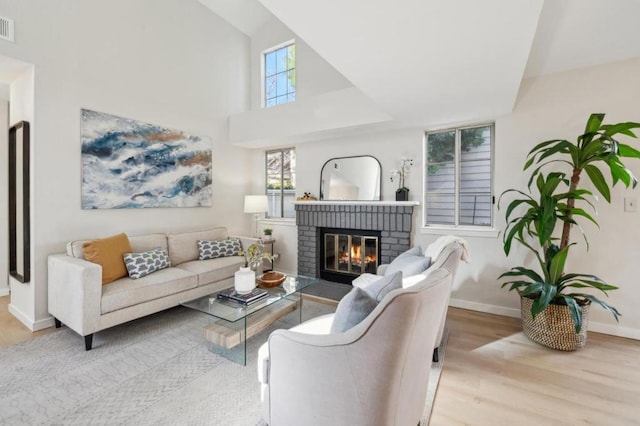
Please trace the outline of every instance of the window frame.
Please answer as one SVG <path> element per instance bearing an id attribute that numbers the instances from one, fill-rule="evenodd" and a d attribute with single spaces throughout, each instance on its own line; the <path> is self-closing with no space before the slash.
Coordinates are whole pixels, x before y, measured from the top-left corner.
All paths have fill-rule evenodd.
<path id="1" fill-rule="evenodd" d="M 421 233 L 448 234 L 453 229 L 465 235 L 472 236 L 482 236 L 493 237 L 497 236 L 499 231 L 495 227 L 495 158 L 495 121 L 481 122 L 457 126 L 448 126 L 424 131 L 423 138 L 423 184 L 422 199 L 423 205 Z M 460 224 L 460 184 L 461 166 L 460 168 L 462 150 L 460 136 L 462 130 L 478 128 L 490 127 L 490 194 L 490 224 L 484 225 Z M 454 224 L 427 224 L 427 206 L 428 164 L 428 135 L 441 132 L 455 131 L 454 162 L 455 169 L 454 184 Z"/>
<path id="2" fill-rule="evenodd" d="M 261 104 L 262 108 L 270 108 L 281 104 L 277 104 L 267 107 L 266 90 L 266 55 L 273 52 L 291 45 L 296 45 L 296 39 L 291 39 L 267 49 L 261 52 L 261 71 L 260 75 L 261 85 Z M 291 101 L 283 102 L 285 103 L 296 102 L 298 93 L 297 74 L 297 59 L 293 70 L 296 70 L 295 99 Z M 297 51 L 297 45 L 296 48 Z"/>
<path id="3" fill-rule="evenodd" d="M 267 212 L 266 218 L 272 220 L 289 220 L 293 218 L 284 216 L 285 211 L 284 206 L 285 191 L 284 184 L 284 151 L 293 151 L 295 154 L 296 148 L 294 147 L 286 147 L 284 148 L 274 149 L 265 151 L 264 162 L 265 160 L 265 173 L 264 177 L 265 187 L 265 194 L 269 197 L 268 178 L 269 174 L 268 165 L 268 160 L 269 154 L 280 153 L 281 157 L 280 178 L 280 216 L 269 216 Z M 295 174 L 296 173 L 295 169 L 290 171 L 290 173 Z M 295 193 L 295 185 L 293 190 Z"/>

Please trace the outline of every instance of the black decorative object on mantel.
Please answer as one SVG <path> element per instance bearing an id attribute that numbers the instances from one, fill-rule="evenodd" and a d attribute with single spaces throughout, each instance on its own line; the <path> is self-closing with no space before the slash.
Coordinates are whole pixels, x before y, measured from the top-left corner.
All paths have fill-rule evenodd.
<path id="1" fill-rule="evenodd" d="M 407 188 L 402 188 L 397 190 L 396 191 L 395 195 L 396 201 L 408 201 L 409 197 L 409 189 Z"/>
<path id="2" fill-rule="evenodd" d="M 413 160 L 409 158 L 401 158 L 401 164 L 400 169 L 391 171 L 391 182 L 394 182 L 394 178 L 398 180 L 398 188 L 396 191 L 396 201 L 408 201 L 409 189 L 405 185 L 406 178 L 408 177 L 409 169 L 413 164 Z"/>

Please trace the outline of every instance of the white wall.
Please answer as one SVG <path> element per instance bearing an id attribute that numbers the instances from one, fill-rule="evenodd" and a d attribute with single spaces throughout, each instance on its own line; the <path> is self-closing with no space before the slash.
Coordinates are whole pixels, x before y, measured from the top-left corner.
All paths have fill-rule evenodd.
<path id="1" fill-rule="evenodd" d="M 9 294 L 8 270 L 8 191 L 8 173 L 0 173 L 0 296 L 5 296 Z M 8 134 L 9 106 L 8 102 L 9 96 L 9 89 L 7 85 L 0 84 L 0 90 L 3 94 L 0 98 L 0 169 L 6 171 L 8 166 Z"/>
<path id="2" fill-rule="evenodd" d="M 251 147 L 274 147 L 302 140 L 319 139 L 318 135 L 338 129 L 388 122 L 392 117 L 385 113 L 322 58 L 308 45 L 274 17 L 251 37 L 251 110 L 235 114 L 230 117 L 230 141 L 238 146 Z M 296 101 L 268 108 L 262 108 L 262 81 L 261 58 L 264 51 L 291 40 L 296 40 Z"/>
<path id="3" fill-rule="evenodd" d="M 246 176 L 250 157 L 247 151 L 227 144 L 229 114 L 249 109 L 249 39 L 194 0 L 88 2 L 80 0 L 69 0 L 62 8 L 58 2 L 5 2 L 2 13 L 16 20 L 16 44 L 0 42 L 0 54 L 37 64 L 35 72 L 35 121 L 32 145 L 34 153 L 34 205 L 33 240 L 35 266 L 27 300 L 11 299 L 28 317 L 26 323 L 33 329 L 51 324 L 47 311 L 46 258 L 48 254 L 63 251 L 65 242 L 71 239 L 107 236 L 122 231 L 133 235 L 149 232 L 193 229 L 214 225 L 226 225 L 235 235 L 250 231 L 250 217 L 240 213 L 250 177 Z M 81 108 L 87 108 L 211 137 L 213 141 L 213 208 L 202 208 L 107 210 L 84 211 L 80 205 L 81 164 L 79 132 Z"/>
<path id="4" fill-rule="evenodd" d="M 617 63 L 526 80 L 523 84 L 513 114 L 495 118 L 495 195 L 511 187 L 525 188 L 528 176 L 521 171 L 526 154 L 536 143 L 553 138 L 573 139 L 583 132 L 589 113 L 606 112 L 606 122 L 640 121 L 638 102 L 640 98 L 640 59 Z M 640 291 L 635 264 L 640 256 L 640 213 L 624 213 L 623 198 L 632 195 L 640 198 L 640 193 L 618 187 L 612 193 L 612 206 L 601 200 L 597 206 L 600 229 L 588 224 L 584 225 L 592 248 L 587 253 L 577 230 L 572 231 L 572 240 L 580 245 L 572 251 L 568 265 L 569 271 L 593 273 L 621 288 L 610 293 L 608 302 L 622 313 L 619 325 L 608 312 L 595 306 L 591 309 L 590 330 L 640 339 Z M 391 170 L 397 168 L 401 157 L 411 157 L 416 160 L 409 176 L 410 199 L 421 201 L 422 181 L 422 145 L 424 128 L 338 138 L 297 145 L 297 193 L 309 192 L 318 195 L 320 170 L 325 161 L 331 157 L 367 154 L 378 157 L 383 167 L 382 199 L 392 200 L 396 187 L 388 178 Z M 501 238 L 492 233 L 471 235 L 460 232 L 470 244 L 472 263 L 460 265 L 451 304 L 455 306 L 519 317 L 519 299 L 515 293 L 501 289 L 496 277 L 510 268 L 533 260 L 523 250 L 517 249 L 507 259 L 502 249 Z M 437 238 L 439 234 L 420 229 L 423 208 L 419 206 L 414 213 L 413 243 L 425 246 Z M 640 160 L 627 160 L 626 165 L 640 177 Z M 495 226 L 504 229 L 504 210 L 495 212 Z M 278 242 L 295 245 L 293 235 L 290 240 Z M 639 148 L 640 140 L 632 140 L 631 144 Z"/>
<path id="5" fill-rule="evenodd" d="M 251 109 L 260 109 L 262 105 L 262 81 L 261 60 L 263 52 L 288 41 L 295 40 L 296 46 L 296 100 L 305 99 L 320 94 L 350 87 L 351 83 L 314 51 L 311 47 L 298 37 L 287 27 L 274 17 L 255 33 L 251 38 Z"/>

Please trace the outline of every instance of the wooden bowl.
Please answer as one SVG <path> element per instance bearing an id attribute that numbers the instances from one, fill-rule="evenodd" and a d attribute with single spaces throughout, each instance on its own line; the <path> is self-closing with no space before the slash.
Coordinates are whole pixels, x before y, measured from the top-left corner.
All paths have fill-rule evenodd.
<path id="1" fill-rule="evenodd" d="M 282 273 L 274 271 L 270 271 L 263 274 L 256 279 L 257 283 L 260 287 L 266 288 L 270 288 L 278 286 L 282 284 L 286 280 L 287 276 Z"/>

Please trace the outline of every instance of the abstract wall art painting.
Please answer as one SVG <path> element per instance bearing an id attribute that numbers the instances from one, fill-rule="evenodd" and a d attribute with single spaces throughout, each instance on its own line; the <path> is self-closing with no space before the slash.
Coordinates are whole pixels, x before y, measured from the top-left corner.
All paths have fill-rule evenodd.
<path id="1" fill-rule="evenodd" d="M 191 135 L 181 131 L 164 128 L 159 126 L 86 109 L 81 109 L 82 209 L 158 208 L 163 207 L 195 207 L 212 205 L 212 144 L 210 138 Z"/>

